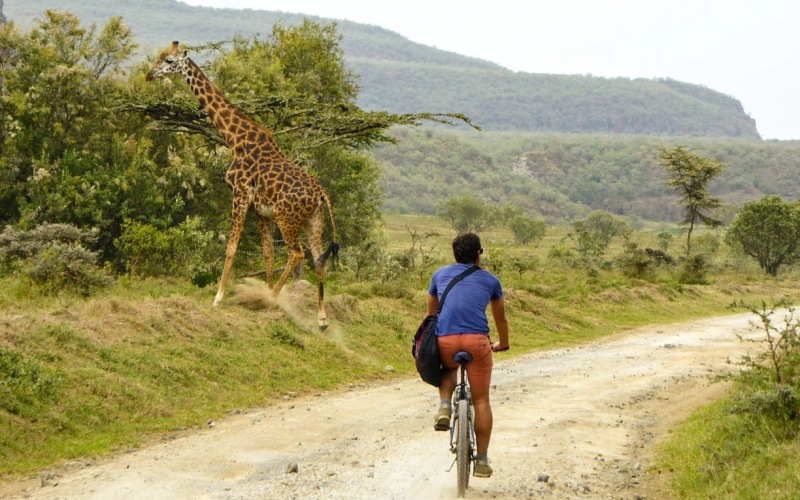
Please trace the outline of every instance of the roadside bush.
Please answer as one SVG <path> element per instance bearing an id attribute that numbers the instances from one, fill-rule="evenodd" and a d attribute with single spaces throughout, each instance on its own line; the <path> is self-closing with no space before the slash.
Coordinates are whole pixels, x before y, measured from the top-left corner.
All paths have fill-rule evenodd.
<path id="1" fill-rule="evenodd" d="M 211 276 L 215 275 L 213 268 L 218 258 L 225 253 L 215 245 L 214 232 L 203 230 L 201 219 L 191 216 L 177 226 L 162 230 L 148 224 L 127 220 L 123 226 L 122 234 L 116 244 L 131 274 L 139 276 L 167 276 L 191 279 L 195 285 L 204 286 L 212 281 Z"/>
<path id="2" fill-rule="evenodd" d="M 782 384 L 800 388 L 800 320 L 794 317 L 795 308 L 788 306 L 788 299 L 783 299 L 768 308 L 764 301 L 759 307 L 753 306 L 745 306 L 758 317 L 758 322 L 750 322 L 753 327 L 764 333 L 763 337 L 755 340 L 751 340 L 738 336 L 741 340 L 759 343 L 762 347 L 761 351 L 754 355 L 743 356 L 742 364 L 747 368 L 746 372 L 747 376 L 766 383 Z M 777 309 L 783 307 L 787 308 L 787 313 L 779 325 L 775 325 L 772 318 Z"/>
<path id="3" fill-rule="evenodd" d="M 732 397 L 729 409 L 731 413 L 744 415 L 761 423 L 769 422 L 770 431 L 776 438 L 789 439 L 793 438 L 799 433 L 797 424 L 800 414 L 800 402 L 797 396 L 797 389 L 790 386 L 771 384 L 767 384 L 759 389 L 746 385 Z"/>
<path id="4" fill-rule="evenodd" d="M 758 307 L 734 302 L 733 307 L 746 307 L 759 318 L 750 322 L 760 335 L 738 336 L 740 340 L 755 344 L 754 354 L 743 356 L 739 362 L 741 371 L 721 377 L 733 381 L 734 385 L 726 398 L 699 411 L 663 445 L 663 457 L 658 461 L 673 474 L 672 482 L 678 498 L 796 498 L 798 489 L 797 476 L 797 440 L 800 435 L 800 405 L 798 399 L 800 380 L 796 374 L 800 364 L 798 334 L 800 323 L 794 316 L 794 310 L 788 306 L 788 312 L 780 322 L 772 320 L 778 308 L 787 307 L 788 301 L 782 300 L 768 308 L 764 302 Z"/>
<path id="5" fill-rule="evenodd" d="M 626 234 L 623 248 L 623 252 L 617 259 L 617 263 L 624 276 L 647 280 L 653 280 L 655 276 L 655 270 L 656 262 L 648 252 L 640 248 L 637 243 L 633 241 Z"/>
<path id="6" fill-rule="evenodd" d="M 679 278 L 679 282 L 683 284 L 707 284 L 706 276 L 707 276 L 709 264 L 703 255 L 693 255 L 686 259 L 683 264 Z"/>
<path id="7" fill-rule="evenodd" d="M 746 415 L 764 425 L 769 425 L 771 433 L 780 438 L 794 438 L 800 431 L 800 400 L 797 393 L 800 388 L 800 321 L 794 317 L 794 309 L 788 306 L 787 300 L 782 300 L 768 308 L 763 301 L 760 307 L 745 306 L 758 317 L 758 321 L 751 321 L 751 325 L 765 335 L 758 338 L 746 338 L 739 335 L 740 340 L 759 344 L 760 348 L 755 354 L 743 356 L 739 364 L 745 368 L 737 378 L 741 388 L 731 400 L 731 412 Z M 788 311 L 781 323 L 775 324 L 772 318 L 778 307 L 788 307 Z"/>
<path id="8" fill-rule="evenodd" d="M 0 237 L 0 270 L 5 274 L 16 272 L 28 277 L 46 293 L 54 294 L 62 290 L 66 290 L 86 295 L 111 284 L 113 280 L 109 272 L 98 266 L 98 254 L 90 249 L 96 240 L 96 231 L 84 230 L 68 224 L 43 224 L 31 230 L 17 230 L 7 225 Z"/>

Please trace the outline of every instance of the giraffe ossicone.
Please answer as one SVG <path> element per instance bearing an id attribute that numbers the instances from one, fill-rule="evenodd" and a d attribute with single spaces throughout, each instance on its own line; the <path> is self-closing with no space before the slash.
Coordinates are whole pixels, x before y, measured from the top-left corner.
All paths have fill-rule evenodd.
<path id="1" fill-rule="evenodd" d="M 271 132 L 248 117 L 225 96 L 207 77 L 201 69 L 175 41 L 170 50 L 163 52 L 146 77 L 148 81 L 171 74 L 179 74 L 183 76 L 211 121 L 223 137 L 233 156 L 232 162 L 225 174 L 225 179 L 232 192 L 232 229 L 227 243 L 225 263 L 213 305 L 218 305 L 223 299 L 247 213 L 252 209 L 258 217 L 267 280 L 275 300 L 293 270 L 303 259 L 304 254 L 300 238 L 301 233 L 305 233 L 312 256 L 318 281 L 318 322 L 320 330 L 328 327 L 324 303 L 325 260 L 338 254 L 334 217 L 330 197 L 318 180 L 301 167 L 292 162 L 279 148 Z M 278 227 L 286 244 L 288 255 L 286 266 L 273 288 L 274 249 L 272 236 L 274 225 Z M 322 241 L 326 209 L 330 218 L 333 236 L 332 241 L 324 252 Z"/>

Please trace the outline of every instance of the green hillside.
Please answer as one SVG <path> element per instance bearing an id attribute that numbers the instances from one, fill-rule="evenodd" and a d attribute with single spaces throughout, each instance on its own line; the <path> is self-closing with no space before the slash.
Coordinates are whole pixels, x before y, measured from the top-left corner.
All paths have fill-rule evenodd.
<path id="1" fill-rule="evenodd" d="M 384 170 L 385 209 L 390 212 L 407 213 L 434 213 L 437 202 L 453 196 L 473 195 L 493 204 L 518 203 L 532 214 L 539 214 L 552 221 L 570 220 L 584 216 L 592 209 L 601 209 L 615 214 L 659 221 L 677 221 L 682 217 L 677 195 L 665 185 L 666 173 L 660 165 L 657 148 L 685 145 L 700 156 L 718 159 L 729 167 L 708 186 L 727 205 L 735 206 L 767 194 L 777 194 L 788 200 L 800 200 L 800 187 L 796 181 L 800 166 L 800 141 L 766 141 L 737 139 L 626 135 L 455 132 L 434 134 L 416 130 L 397 131 L 398 144 L 381 146 L 373 150 Z"/>
<path id="2" fill-rule="evenodd" d="M 485 131 L 551 131 L 577 133 L 614 133 L 759 138 L 754 120 L 745 114 L 739 100 L 704 87 L 670 80 L 603 78 L 589 76 L 516 73 L 489 62 L 444 51 L 412 42 L 395 33 L 376 26 L 340 21 L 338 25 L 347 64 L 360 77 L 361 91 L 358 105 L 369 110 L 384 110 L 395 113 L 436 112 L 465 114 Z M 279 12 L 190 7 L 175 0 L 146 0 L 128 3 L 111 0 L 29 0 L 5 3 L 5 14 L 10 20 L 27 27 L 48 8 L 73 12 L 86 23 L 104 24 L 111 17 L 120 16 L 132 29 L 143 55 L 152 53 L 176 39 L 191 45 L 230 39 L 235 33 L 248 37 L 269 34 L 274 23 L 300 24 L 302 17 Z"/>
<path id="3" fill-rule="evenodd" d="M 516 73 L 498 70 L 354 59 L 350 64 L 361 77 L 364 87 L 359 103 L 367 109 L 406 113 L 424 110 L 442 111 L 455 109 L 467 115 L 486 131 L 549 131 L 553 132 L 647 134 L 758 138 L 753 120 L 745 114 L 740 103 L 734 99 L 704 88 L 671 80 L 658 80 Z"/>

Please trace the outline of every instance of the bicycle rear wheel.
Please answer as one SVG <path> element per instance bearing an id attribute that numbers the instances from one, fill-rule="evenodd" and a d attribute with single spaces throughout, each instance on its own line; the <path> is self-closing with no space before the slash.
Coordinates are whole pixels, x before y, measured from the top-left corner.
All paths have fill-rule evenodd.
<path id="1" fill-rule="evenodd" d="M 464 498 L 469 481 L 471 456 L 468 415 L 469 408 L 467 400 L 459 400 L 457 407 L 457 484 L 458 498 Z"/>

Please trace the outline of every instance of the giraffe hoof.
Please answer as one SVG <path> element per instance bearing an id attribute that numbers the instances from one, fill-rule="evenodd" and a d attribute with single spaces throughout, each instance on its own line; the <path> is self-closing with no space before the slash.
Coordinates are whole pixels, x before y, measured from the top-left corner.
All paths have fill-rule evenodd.
<path id="1" fill-rule="evenodd" d="M 326 322 L 320 321 L 318 327 L 320 331 L 323 331 L 327 329 L 328 328 L 328 324 Z"/>

